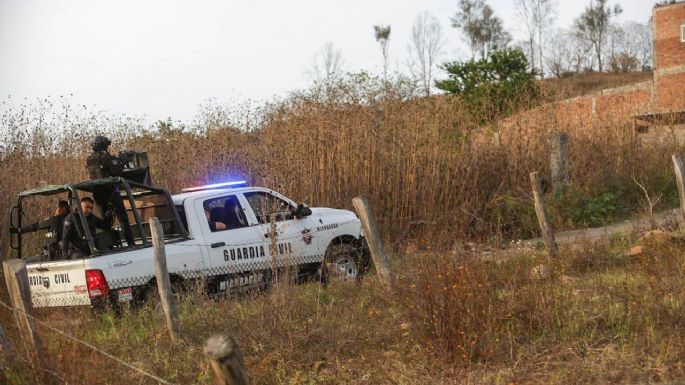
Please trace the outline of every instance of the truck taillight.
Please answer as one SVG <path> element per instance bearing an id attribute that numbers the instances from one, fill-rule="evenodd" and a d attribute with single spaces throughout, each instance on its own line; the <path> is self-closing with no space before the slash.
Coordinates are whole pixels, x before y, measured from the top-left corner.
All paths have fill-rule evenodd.
<path id="1" fill-rule="evenodd" d="M 101 270 L 93 269 L 95 270 L 86 270 L 86 276 L 87 286 L 90 298 L 106 297 L 109 293 L 109 288 L 104 275 Z"/>

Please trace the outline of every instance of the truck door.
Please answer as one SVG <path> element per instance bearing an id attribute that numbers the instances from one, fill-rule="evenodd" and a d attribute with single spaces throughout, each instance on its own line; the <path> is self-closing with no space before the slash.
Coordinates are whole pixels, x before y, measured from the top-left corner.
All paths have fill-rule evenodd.
<path id="1" fill-rule="evenodd" d="M 250 191 L 243 194 L 255 215 L 258 225 L 254 227 L 259 230 L 260 235 L 267 248 L 275 253 L 275 258 L 277 265 L 316 263 L 320 262 L 322 258 L 319 242 L 316 238 L 316 227 L 309 225 L 308 219 L 298 219 L 294 217 L 293 212 L 295 208 L 293 204 L 283 197 L 271 191 Z M 276 238 L 272 238 L 272 222 L 275 226 Z"/>
<path id="2" fill-rule="evenodd" d="M 229 287 L 252 283 L 262 279 L 260 270 L 265 270 L 269 268 L 269 257 L 260 235 L 256 228 L 250 225 L 247 214 L 243 205 L 236 194 L 225 194 L 220 196 L 213 197 L 197 201 L 196 206 L 197 214 L 200 218 L 200 226 L 207 245 L 211 274 L 219 278 L 216 289 L 223 291 Z"/>

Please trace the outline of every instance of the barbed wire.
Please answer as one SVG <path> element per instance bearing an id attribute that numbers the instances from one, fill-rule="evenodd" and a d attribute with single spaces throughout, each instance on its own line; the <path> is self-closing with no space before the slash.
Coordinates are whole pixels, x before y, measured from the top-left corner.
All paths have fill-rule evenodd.
<path id="1" fill-rule="evenodd" d="M 17 359 L 32 368 L 34 368 L 43 372 L 51 375 L 61 381 L 66 385 L 69 385 L 70 383 L 68 380 L 61 376 L 55 371 L 48 369 L 42 367 L 38 365 L 35 365 L 31 362 L 19 356 L 20 355 L 15 355 L 12 359 Z"/>
<path id="2" fill-rule="evenodd" d="M 66 338 L 75 341 L 104 356 L 119 363 L 120 364 L 147 377 L 156 381 L 161 384 L 170 385 L 176 385 L 160 377 L 150 373 L 127 362 L 122 359 L 111 354 L 83 340 L 73 336 L 59 329 L 54 327 L 32 315 L 20 309 L 16 309 L 13 307 L 0 300 L 0 305 L 13 312 L 18 310 L 28 317 L 32 319 L 37 323 L 42 326 L 61 335 Z"/>

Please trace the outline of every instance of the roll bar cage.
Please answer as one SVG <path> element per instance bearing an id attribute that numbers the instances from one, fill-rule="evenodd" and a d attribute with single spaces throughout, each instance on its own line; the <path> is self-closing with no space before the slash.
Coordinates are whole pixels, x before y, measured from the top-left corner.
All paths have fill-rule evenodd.
<path id="1" fill-rule="evenodd" d="M 86 238 L 92 256 L 105 254 L 95 247 L 94 237 L 86 223 L 80 203 L 79 191 L 84 191 L 92 193 L 96 189 L 102 187 L 111 187 L 115 189 L 123 185 L 126 192 L 126 198 L 130 204 L 143 244 L 139 246 L 132 246 L 125 249 L 129 250 L 151 246 L 150 242 L 145 235 L 143 224 L 138 208 L 135 203 L 135 197 L 156 194 L 160 194 L 165 197 L 169 208 L 173 214 L 174 223 L 180 231 L 180 237 L 184 239 L 189 238 L 187 230 L 183 224 L 173 202 L 168 190 L 131 181 L 121 177 L 109 177 L 62 185 L 48 185 L 18 193 L 17 204 L 11 208 L 9 217 L 10 229 L 17 229 L 22 227 L 23 208 L 22 201 L 30 197 L 37 196 L 49 196 L 67 193 L 72 213 L 77 213 L 81 226 L 76 227 L 80 237 Z M 16 258 L 22 258 L 22 234 L 10 232 L 10 247 L 17 252 Z M 148 191 L 133 192 L 131 187 Z"/>

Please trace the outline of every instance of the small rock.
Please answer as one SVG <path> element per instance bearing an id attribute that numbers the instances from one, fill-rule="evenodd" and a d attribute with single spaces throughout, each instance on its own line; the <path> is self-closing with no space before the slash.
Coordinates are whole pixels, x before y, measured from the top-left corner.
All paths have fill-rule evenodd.
<path id="1" fill-rule="evenodd" d="M 641 235 L 639 241 L 642 242 L 649 240 L 658 240 L 656 241 L 666 240 L 670 239 L 670 235 L 662 230 L 650 230 L 652 231 L 647 231 Z"/>
<path id="2" fill-rule="evenodd" d="M 579 280 L 579 278 L 566 275 L 563 275 L 559 277 L 559 280 L 563 283 L 567 284 L 575 282 Z"/>
<path id="3" fill-rule="evenodd" d="M 627 250 L 622 254 L 627 257 L 640 255 L 644 253 L 644 247 L 641 245 L 636 245 Z"/>
<path id="4" fill-rule="evenodd" d="M 480 257 L 484 259 L 491 259 L 493 256 L 493 252 L 491 251 L 484 251 L 480 253 Z"/>
<path id="5" fill-rule="evenodd" d="M 639 243 L 644 244 L 646 243 L 651 245 L 662 246 L 667 244 L 678 243 L 682 243 L 684 239 L 682 235 L 676 234 L 671 232 L 667 232 L 662 230 L 652 230 L 644 233 L 639 239 Z"/>
<path id="6" fill-rule="evenodd" d="M 532 268 L 529 274 L 530 278 L 533 279 L 537 280 L 541 280 L 549 278 L 550 274 L 550 272 L 547 266 L 543 264 L 541 264 Z"/>
<path id="7" fill-rule="evenodd" d="M 325 361 L 316 361 L 312 366 L 312 370 L 315 372 L 319 372 L 325 365 Z"/>

